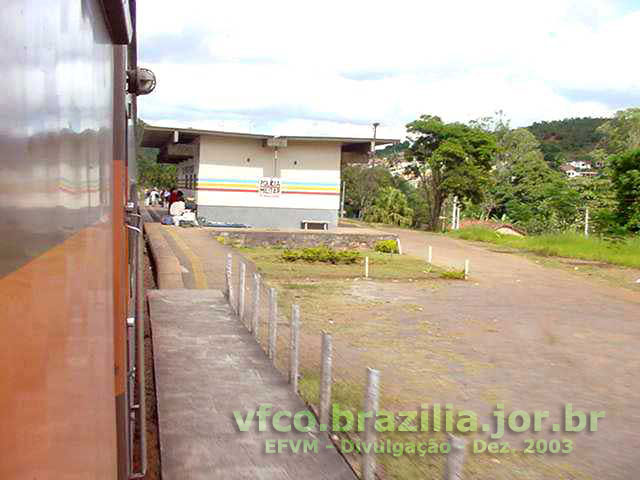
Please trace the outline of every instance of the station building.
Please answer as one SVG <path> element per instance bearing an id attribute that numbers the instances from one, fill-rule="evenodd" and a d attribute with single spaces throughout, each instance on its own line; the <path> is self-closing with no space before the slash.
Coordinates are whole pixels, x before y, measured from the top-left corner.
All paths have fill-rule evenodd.
<path id="1" fill-rule="evenodd" d="M 145 126 L 141 146 L 159 149 L 158 162 L 176 164 L 178 172 L 178 187 L 188 197 L 194 198 L 198 208 L 198 216 L 213 222 L 245 224 L 257 228 L 290 229 L 308 228 L 333 228 L 337 227 L 341 190 L 341 165 L 367 162 L 375 139 L 369 138 L 310 137 L 298 136 L 276 137 L 267 135 Z M 375 145 L 398 143 L 393 139 L 376 139 Z"/>

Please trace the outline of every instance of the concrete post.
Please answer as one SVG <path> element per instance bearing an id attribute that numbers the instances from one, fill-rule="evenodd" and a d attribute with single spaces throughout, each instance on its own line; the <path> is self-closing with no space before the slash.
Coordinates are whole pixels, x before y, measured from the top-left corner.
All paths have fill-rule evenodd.
<path id="1" fill-rule="evenodd" d="M 432 247 L 430 244 L 428 247 L 428 263 L 431 264 L 432 262 Z"/>
<path id="2" fill-rule="evenodd" d="M 455 230 L 456 228 L 457 208 L 457 205 L 458 197 L 454 196 L 453 202 L 452 213 L 452 217 L 451 226 L 452 230 Z"/>
<path id="3" fill-rule="evenodd" d="M 369 258 L 367 255 L 365 258 L 365 278 L 369 278 Z"/>
<path id="4" fill-rule="evenodd" d="M 589 235 L 589 209 L 590 208 L 586 207 L 585 214 L 585 218 L 584 233 L 585 237 L 588 237 Z"/>
<path id="5" fill-rule="evenodd" d="M 232 287 L 232 254 L 228 252 L 226 262 L 225 276 L 226 288 L 226 297 L 232 310 L 233 310 L 234 306 L 232 300 L 233 296 Z"/>
<path id="6" fill-rule="evenodd" d="M 253 274 L 254 282 L 254 289 L 253 300 L 252 319 L 250 329 L 251 332 L 253 332 L 255 338 L 258 339 L 259 337 L 259 324 L 260 302 L 260 276 L 257 272 Z"/>
<path id="7" fill-rule="evenodd" d="M 275 288 L 271 287 L 269 290 L 269 312 L 268 335 L 268 357 L 272 360 L 275 366 L 276 352 L 277 328 L 277 293 Z"/>
<path id="8" fill-rule="evenodd" d="M 322 332 L 321 363 L 320 398 L 320 409 L 319 416 L 320 426 L 325 425 L 328 430 L 329 427 L 329 416 L 331 397 L 332 362 L 332 338 L 330 334 L 326 332 Z"/>
<path id="9" fill-rule="evenodd" d="M 398 251 L 399 256 L 400 255 L 402 255 L 402 248 L 401 243 L 399 238 L 396 239 Z"/>
<path id="10" fill-rule="evenodd" d="M 244 262 L 240 262 L 239 281 L 237 301 L 237 312 L 239 320 L 244 324 L 245 298 L 245 293 L 246 271 L 246 265 Z"/>
<path id="11" fill-rule="evenodd" d="M 444 480 L 461 480 L 465 454 L 466 441 L 462 438 L 456 437 L 448 433 L 448 441 L 451 447 L 450 451 L 447 455 L 447 461 L 444 476 Z"/>
<path id="12" fill-rule="evenodd" d="M 470 263 L 468 259 L 465 260 L 464 271 L 464 278 L 465 280 L 468 279 L 470 267 Z"/>
<path id="13" fill-rule="evenodd" d="M 375 421 L 376 414 L 379 408 L 379 383 L 380 375 L 378 370 L 367 368 L 367 381 L 365 393 L 364 408 L 364 412 L 373 412 L 372 418 L 365 418 L 364 442 L 370 450 L 369 453 L 363 453 L 362 458 L 362 476 L 363 480 L 375 480 L 376 461 L 373 446 L 376 440 Z"/>
<path id="14" fill-rule="evenodd" d="M 297 393 L 298 387 L 299 365 L 299 342 L 300 320 L 300 310 L 298 305 L 294 304 L 292 305 L 291 320 L 291 329 L 290 352 L 290 373 L 289 380 L 292 386 L 293 393 Z"/>

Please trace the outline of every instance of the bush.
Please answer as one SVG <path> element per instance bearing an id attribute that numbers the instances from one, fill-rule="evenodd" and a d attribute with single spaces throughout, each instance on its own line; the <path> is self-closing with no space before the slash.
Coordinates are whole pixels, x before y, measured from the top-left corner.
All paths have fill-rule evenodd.
<path id="1" fill-rule="evenodd" d="M 283 252 L 281 256 L 283 260 L 290 262 L 303 261 L 311 263 L 322 262 L 320 263 L 343 264 L 353 264 L 357 262 L 360 257 L 360 253 L 356 251 L 337 251 L 326 246 L 319 246 L 300 249 L 288 249 Z"/>
<path id="2" fill-rule="evenodd" d="M 396 240 L 382 240 L 375 243 L 374 250 L 382 253 L 388 253 L 395 254 L 399 253 L 397 242 Z"/>
<path id="3" fill-rule="evenodd" d="M 365 222 L 391 224 L 408 227 L 413 223 L 413 211 L 408 205 L 407 199 L 403 192 L 393 187 L 384 187 L 378 193 L 371 207 L 366 210 L 364 217 Z"/>

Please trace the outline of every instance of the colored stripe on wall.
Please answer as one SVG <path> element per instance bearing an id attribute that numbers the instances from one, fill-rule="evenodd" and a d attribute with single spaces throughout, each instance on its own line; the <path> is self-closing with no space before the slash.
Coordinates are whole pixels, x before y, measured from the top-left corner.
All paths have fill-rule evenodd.
<path id="1" fill-rule="evenodd" d="M 255 193 L 259 191 L 256 189 L 252 190 L 248 189 L 238 189 L 222 188 L 202 187 L 198 187 L 197 190 L 200 191 L 213 191 L 234 192 L 251 192 Z"/>
<path id="2" fill-rule="evenodd" d="M 211 182 L 216 183 L 220 182 L 225 183 L 234 183 L 257 184 L 261 178 L 253 179 L 217 179 L 201 178 L 198 182 Z M 290 185 L 299 185 L 308 186 L 312 185 L 317 186 L 322 186 L 336 187 L 340 186 L 336 183 L 330 183 L 308 182 L 299 182 L 295 181 L 283 180 L 283 183 Z"/>
<path id="3" fill-rule="evenodd" d="M 197 190 L 202 191 L 219 191 L 242 192 L 258 192 L 258 187 L 259 179 L 250 180 L 242 179 L 200 179 L 197 184 Z M 339 195 L 339 185 L 334 183 L 297 182 L 284 180 L 282 183 L 282 194 L 302 194 L 325 195 Z"/>

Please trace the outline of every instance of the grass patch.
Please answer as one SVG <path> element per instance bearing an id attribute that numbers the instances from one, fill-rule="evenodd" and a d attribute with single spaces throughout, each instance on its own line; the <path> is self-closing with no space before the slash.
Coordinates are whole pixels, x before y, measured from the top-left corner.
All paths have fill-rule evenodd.
<path id="1" fill-rule="evenodd" d="M 472 227 L 448 233 L 450 235 L 465 240 L 479 241 L 527 251 L 546 256 L 554 256 L 596 261 L 633 268 L 640 268 L 640 237 L 630 237 L 617 241 L 613 241 L 595 237 L 585 237 L 576 233 L 549 234 L 524 237 L 519 237 L 499 234 L 490 229 L 479 227 Z"/>
<path id="2" fill-rule="evenodd" d="M 282 280 L 299 279 L 304 278 L 333 279 L 364 277 L 364 256 L 369 256 L 369 275 L 371 279 L 406 280 L 410 279 L 416 280 L 437 278 L 440 270 L 427 264 L 423 259 L 406 255 L 399 255 L 376 252 L 370 250 L 361 252 L 359 260 L 352 264 L 313 263 L 304 261 L 290 262 L 282 259 L 282 250 L 263 247 L 244 247 L 238 249 L 241 253 L 254 262 L 261 273 Z"/>
<path id="3" fill-rule="evenodd" d="M 364 389 L 363 385 L 352 382 L 334 380 L 332 384 L 331 398 L 332 404 L 340 404 L 340 408 L 344 410 L 350 410 L 353 414 L 362 409 L 364 394 Z M 320 373 L 317 371 L 306 369 L 301 371 L 301 376 L 299 384 L 299 394 L 307 404 L 318 406 L 319 402 Z"/>
<path id="4" fill-rule="evenodd" d="M 440 278 L 444 279 L 453 280 L 465 280 L 465 275 L 464 270 L 447 270 L 440 272 Z"/>
<path id="5" fill-rule="evenodd" d="M 507 455 L 467 454 L 464 467 L 464 478 L 476 478 L 498 480 L 512 479 L 515 471 L 519 477 L 534 480 L 543 480 L 549 478 L 573 478 L 577 480 L 585 480 L 589 477 L 566 463 L 554 464 L 544 462 L 544 457 L 539 455 L 525 455 L 517 449 L 514 453 Z M 401 454 L 399 449 L 398 454 L 388 453 L 376 455 L 376 460 L 382 467 L 384 479 L 401 480 L 419 478 L 441 479 L 445 466 L 446 456 L 441 454 L 428 454 L 421 456 L 416 453 L 407 453 Z M 342 380 L 332 382 L 332 404 L 339 403 L 341 411 L 350 411 L 353 415 L 353 420 L 357 423 L 357 412 L 363 410 L 364 384 Z M 430 440 L 440 443 L 448 440 L 443 432 L 430 432 L 408 432 L 390 431 L 377 433 L 377 441 L 394 444 L 421 443 Z M 299 385 L 299 392 L 304 402 L 318 409 L 320 376 L 317 370 L 306 369 L 301 371 L 301 377 Z M 352 432 L 335 432 L 339 439 L 362 440 L 362 433 Z M 394 399 L 385 398 L 383 393 L 380 404 L 381 411 L 388 407 L 390 412 L 397 413 L 391 405 Z M 471 445 L 477 434 L 473 433 L 463 434 L 459 433 L 455 434 L 467 438 L 467 449 L 471 449 Z M 405 418 L 396 417 L 396 426 Z M 353 458 L 358 468 L 359 460 Z M 418 419 L 411 424 L 419 425 Z M 445 419 L 441 417 L 441 426 Z M 496 464 L 502 464 L 499 470 Z M 358 424 L 354 422 L 353 429 Z M 453 418 L 458 418 L 456 413 Z"/>

